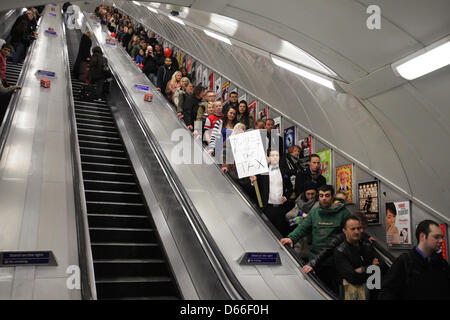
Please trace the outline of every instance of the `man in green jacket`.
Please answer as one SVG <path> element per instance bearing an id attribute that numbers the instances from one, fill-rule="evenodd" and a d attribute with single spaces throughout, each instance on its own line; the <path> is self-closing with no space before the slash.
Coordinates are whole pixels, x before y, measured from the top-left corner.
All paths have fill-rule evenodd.
<path id="1" fill-rule="evenodd" d="M 310 253 L 310 259 L 314 258 L 336 235 L 342 232 L 341 225 L 344 220 L 352 214 L 345 208 L 345 204 L 341 203 L 333 204 L 334 196 L 334 188 L 330 185 L 324 185 L 319 188 L 319 207 L 312 209 L 305 220 L 301 223 L 285 238 L 281 239 L 281 245 L 289 244 L 291 247 L 302 238 L 311 234 L 312 236 L 312 245 Z M 322 281 L 337 293 L 338 289 L 336 280 L 337 276 L 332 257 L 323 261 L 320 268 L 317 270 L 317 274 Z"/>

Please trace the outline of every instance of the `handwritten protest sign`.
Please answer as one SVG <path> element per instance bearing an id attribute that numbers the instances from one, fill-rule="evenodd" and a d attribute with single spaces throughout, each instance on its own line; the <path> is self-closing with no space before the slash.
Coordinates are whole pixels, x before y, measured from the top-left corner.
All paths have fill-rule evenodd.
<path id="1" fill-rule="evenodd" d="M 268 172 L 267 160 L 259 130 L 253 130 L 244 133 L 230 136 L 230 141 L 233 154 L 239 178 L 247 177 Z"/>

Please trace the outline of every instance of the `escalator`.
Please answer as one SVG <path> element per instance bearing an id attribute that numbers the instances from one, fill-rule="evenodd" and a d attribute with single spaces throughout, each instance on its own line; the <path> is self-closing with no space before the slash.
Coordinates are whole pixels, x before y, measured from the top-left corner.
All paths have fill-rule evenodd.
<path id="1" fill-rule="evenodd" d="M 7 60 L 6 69 L 6 79 L 8 82 L 8 83 L 10 86 L 15 85 L 17 84 L 20 73 L 22 71 L 23 63 L 13 64 L 12 62 Z"/>
<path id="2" fill-rule="evenodd" d="M 145 202 L 135 174 L 109 106 L 106 102 L 87 102 L 79 100 L 79 93 L 82 82 L 71 78 L 75 110 L 75 114 L 88 219 L 89 230 L 95 277 L 95 285 L 98 299 L 182 299 L 181 294 L 170 267 L 154 223 Z M 69 45 L 69 58 L 72 70 L 74 54 Z M 80 35 L 78 31 L 69 31 L 68 36 L 76 37 Z"/>

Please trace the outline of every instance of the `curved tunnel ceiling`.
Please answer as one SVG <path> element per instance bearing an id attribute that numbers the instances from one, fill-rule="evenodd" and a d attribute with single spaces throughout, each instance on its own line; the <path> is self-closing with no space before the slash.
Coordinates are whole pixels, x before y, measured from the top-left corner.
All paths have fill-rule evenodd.
<path id="1" fill-rule="evenodd" d="M 282 39 L 304 50 L 333 70 L 342 81 L 342 88 L 349 93 L 332 91 L 274 65 L 264 52 L 259 55 L 248 50 L 220 42 L 193 28 L 183 26 L 168 19 L 165 15 L 152 13 L 128 1 L 113 1 L 120 7 L 164 37 L 253 94 L 288 118 L 292 119 L 317 137 L 384 180 L 402 190 L 431 211 L 450 221 L 447 196 L 450 190 L 450 150 L 448 146 L 450 139 L 450 66 L 446 67 L 410 82 L 394 76 L 390 64 L 450 34 L 450 1 L 444 0 L 413 0 L 298 0 L 294 1 L 228 0 L 174 0 L 161 2 L 190 7 L 184 19 L 200 25 L 209 25 L 211 13 L 222 15 L 240 21 L 232 37 L 261 48 L 270 47 L 273 53 Z M 366 8 L 374 3 L 381 8 L 381 30 L 368 30 Z M 216 31 L 226 34 L 225 27 L 216 24 Z M 269 41 L 271 36 L 277 36 L 277 41 Z M 262 31 L 269 33 L 265 38 Z"/>

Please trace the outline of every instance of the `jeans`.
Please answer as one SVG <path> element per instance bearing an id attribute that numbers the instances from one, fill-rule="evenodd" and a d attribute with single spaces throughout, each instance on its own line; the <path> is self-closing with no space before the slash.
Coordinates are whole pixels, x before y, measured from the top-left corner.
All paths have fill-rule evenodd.
<path id="1" fill-rule="evenodd" d="M 17 43 L 19 44 L 16 44 L 15 50 L 13 58 L 13 63 L 16 64 L 19 62 L 22 62 L 24 59 L 26 48 L 25 44 L 21 42 Z"/>
<path id="2" fill-rule="evenodd" d="M 148 77 L 152 83 L 156 86 L 157 81 L 157 77 L 156 74 L 152 73 L 151 73 L 147 75 L 149 76 Z"/>

